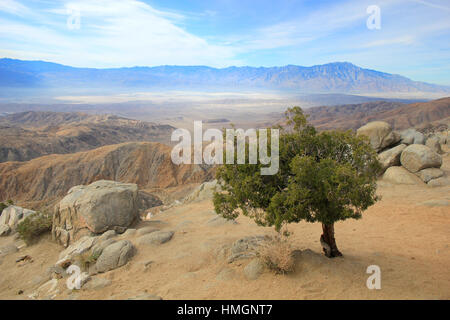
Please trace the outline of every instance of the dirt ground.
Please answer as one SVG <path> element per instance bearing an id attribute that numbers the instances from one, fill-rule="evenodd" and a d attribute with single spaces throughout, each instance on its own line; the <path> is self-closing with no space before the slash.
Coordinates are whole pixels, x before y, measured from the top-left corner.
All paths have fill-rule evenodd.
<path id="1" fill-rule="evenodd" d="M 102 289 L 71 291 L 65 288 L 65 279 L 59 280 L 60 292 L 55 299 L 126 299 L 146 292 L 158 295 L 166 299 L 450 299 L 450 235 L 449 231 L 450 211 L 448 206 L 428 206 L 421 203 L 430 200 L 450 200 L 449 187 L 433 188 L 410 186 L 395 186 L 380 181 L 379 192 L 383 199 L 366 211 L 362 219 L 336 223 L 336 234 L 338 245 L 345 257 L 332 259 L 325 258 L 322 254 L 319 239 L 321 228 L 319 224 L 301 223 L 289 226 L 292 233 L 290 241 L 295 249 L 306 250 L 299 258 L 295 273 L 288 275 L 277 275 L 267 270 L 256 280 L 247 280 L 243 274 L 243 269 L 250 260 L 241 260 L 230 264 L 216 256 L 217 249 L 238 239 L 250 235 L 273 234 L 272 229 L 259 227 L 246 217 L 239 217 L 236 224 L 226 224 L 219 226 L 210 226 L 207 222 L 214 217 L 212 203 L 208 200 L 172 208 L 153 217 L 159 222 L 143 221 L 139 227 L 156 224 L 163 230 L 175 230 L 172 241 L 156 247 L 137 247 L 137 252 L 133 259 L 124 267 L 96 276 L 111 279 L 113 284 Z M 0 299 L 28 299 L 28 295 L 34 291 L 45 272 L 56 261 L 61 248 L 46 238 L 37 244 L 0 258 Z M 369 265 L 378 265 L 381 269 L 381 290 L 369 290 L 366 286 L 367 275 L 366 270 Z M 35 261 L 19 267 L 15 261 L 22 255 L 30 255 Z M 12 237 L 1 238 L 0 246 L 12 241 Z M 152 260 L 149 268 L 143 267 Z"/>

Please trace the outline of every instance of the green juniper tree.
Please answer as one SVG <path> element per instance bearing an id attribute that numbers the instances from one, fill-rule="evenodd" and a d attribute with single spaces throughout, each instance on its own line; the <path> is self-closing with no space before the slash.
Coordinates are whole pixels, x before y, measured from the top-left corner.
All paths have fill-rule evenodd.
<path id="1" fill-rule="evenodd" d="M 216 212 L 229 219 L 234 219 L 241 213 L 254 219 L 257 224 L 264 226 L 273 226 L 279 232 L 283 225 L 304 220 L 308 222 L 321 222 L 323 232 L 320 239 L 326 257 L 342 256 L 337 247 L 334 235 L 334 222 L 350 218 L 357 219 L 361 217 L 362 212 L 377 201 L 376 190 L 376 178 L 381 169 L 376 153 L 364 137 L 357 137 L 351 131 L 341 132 L 337 131 L 317 132 L 314 127 L 308 124 L 305 116 L 299 106 L 286 110 L 286 125 L 281 128 L 279 151 L 279 172 L 274 175 L 260 175 L 261 164 L 226 164 L 219 167 L 216 175 L 223 190 L 214 194 L 214 204 Z"/>

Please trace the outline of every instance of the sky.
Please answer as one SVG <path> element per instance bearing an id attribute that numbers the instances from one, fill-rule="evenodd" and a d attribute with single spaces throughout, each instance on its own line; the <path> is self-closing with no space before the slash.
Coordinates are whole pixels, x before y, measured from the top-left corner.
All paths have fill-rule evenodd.
<path id="1" fill-rule="evenodd" d="M 215 67 L 242 66 L 282 66 L 290 64 L 308 66 L 339 61 L 347 61 L 362 67 L 405 76 L 415 80 L 450 85 L 450 0 L 377 0 L 337 1 L 251 0 L 14 0 L 0 0 L 0 57 L 28 60 L 44 60 L 77 67 L 93 67 L 97 68 L 170 65 L 205 65 Z"/>

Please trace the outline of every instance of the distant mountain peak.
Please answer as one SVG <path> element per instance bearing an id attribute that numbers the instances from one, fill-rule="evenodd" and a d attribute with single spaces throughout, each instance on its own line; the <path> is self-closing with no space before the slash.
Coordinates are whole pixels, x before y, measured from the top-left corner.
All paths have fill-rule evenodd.
<path id="1" fill-rule="evenodd" d="M 239 90 L 252 89 L 270 89 L 294 91 L 300 93 L 368 93 L 391 92 L 450 92 L 450 87 L 437 85 L 414 81 L 401 76 L 359 67 L 350 62 L 335 62 L 307 67 L 294 65 L 288 65 L 280 67 L 252 67 L 246 66 L 238 67 L 234 66 L 220 69 L 206 66 L 167 66 L 147 67 L 141 66 L 126 68 L 95 69 L 91 68 L 76 68 L 49 62 L 39 61 L 26 61 L 4 58 L 0 62 L 0 87 L 9 88 L 63 88 L 67 89 L 88 88 L 101 88 L 176 89 L 235 89 Z"/>

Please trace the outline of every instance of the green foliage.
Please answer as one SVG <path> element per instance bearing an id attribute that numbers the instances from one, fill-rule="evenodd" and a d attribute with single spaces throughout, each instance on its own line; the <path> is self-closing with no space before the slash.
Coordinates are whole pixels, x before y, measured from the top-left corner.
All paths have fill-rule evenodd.
<path id="1" fill-rule="evenodd" d="M 8 205 L 2 202 L 0 202 L 0 216 L 2 212 L 6 207 L 7 209 Z"/>
<path id="2" fill-rule="evenodd" d="M 89 270 L 90 266 L 94 265 L 100 256 L 102 251 L 98 252 L 94 252 L 92 253 L 88 251 L 76 257 L 76 263 L 82 270 L 87 271 Z"/>
<path id="3" fill-rule="evenodd" d="M 14 204 L 13 200 L 9 199 L 8 201 L 7 199 L 7 205 L 14 205 Z"/>
<path id="4" fill-rule="evenodd" d="M 17 225 L 17 231 L 19 234 L 21 239 L 25 241 L 27 245 L 34 243 L 39 239 L 41 235 L 51 231 L 52 225 L 52 217 L 49 215 L 37 212 L 27 217 L 21 222 Z"/>
<path id="5" fill-rule="evenodd" d="M 314 127 L 308 124 L 305 116 L 299 106 L 286 110 L 286 126 L 281 128 L 279 164 L 280 169 L 276 175 L 268 176 L 260 175 L 261 163 L 240 165 L 234 164 L 225 164 L 218 169 L 217 177 L 222 186 L 223 191 L 214 193 L 214 204 L 216 212 L 226 218 L 233 219 L 241 213 L 254 219 L 258 225 L 273 226 L 279 231 L 284 224 L 305 220 L 311 222 L 321 222 L 325 224 L 332 224 L 337 221 L 352 218 L 356 219 L 361 217 L 362 212 L 377 201 L 376 190 L 376 178 L 381 169 L 376 153 L 364 137 L 358 137 L 351 131 L 341 132 L 337 131 L 317 132 Z"/>

